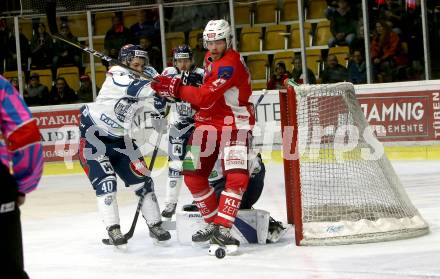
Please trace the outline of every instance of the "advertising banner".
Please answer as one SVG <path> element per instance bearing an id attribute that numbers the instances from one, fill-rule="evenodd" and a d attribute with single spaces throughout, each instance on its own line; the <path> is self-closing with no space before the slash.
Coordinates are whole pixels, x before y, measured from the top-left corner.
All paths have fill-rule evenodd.
<path id="1" fill-rule="evenodd" d="M 438 90 L 423 90 L 425 89 L 407 91 L 402 87 L 393 86 L 394 90 L 378 88 L 371 84 L 369 87 L 363 86 L 360 90 L 356 89 L 358 101 L 367 120 L 374 130 L 379 140 L 385 143 L 412 145 L 440 145 L 440 85 Z M 46 162 L 69 159 L 78 160 L 78 155 L 80 104 L 59 106 L 32 108 L 33 114 L 38 121 L 44 148 L 44 156 Z M 279 102 L 278 91 L 273 90 L 268 92 L 256 110 L 257 124 L 254 129 L 254 144 L 264 149 L 278 149 L 281 143 L 280 121 L 281 115 Z M 152 108 L 149 104 L 135 119 L 132 135 L 144 155 L 149 154 L 153 148 L 157 135 L 151 127 L 150 113 Z M 165 155 L 167 150 L 167 135 L 164 135 L 160 148 L 160 154 Z M 250 101 L 255 103 L 263 91 L 255 91 Z"/>

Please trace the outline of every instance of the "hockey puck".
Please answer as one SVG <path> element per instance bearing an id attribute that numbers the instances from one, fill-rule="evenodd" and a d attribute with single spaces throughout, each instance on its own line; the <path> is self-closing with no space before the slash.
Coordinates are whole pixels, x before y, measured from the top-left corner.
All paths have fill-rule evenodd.
<path id="1" fill-rule="evenodd" d="M 217 250 L 216 248 L 215 255 L 218 259 L 221 259 L 225 257 L 226 253 L 225 249 L 221 248 L 218 248 Z"/>

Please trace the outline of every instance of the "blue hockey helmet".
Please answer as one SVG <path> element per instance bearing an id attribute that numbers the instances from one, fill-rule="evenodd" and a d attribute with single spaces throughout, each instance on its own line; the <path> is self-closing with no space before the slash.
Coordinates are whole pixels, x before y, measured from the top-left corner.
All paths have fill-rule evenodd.
<path id="1" fill-rule="evenodd" d="M 148 55 L 147 51 L 142 50 L 140 46 L 139 45 L 127 44 L 120 48 L 118 59 L 121 62 L 125 62 L 128 64 L 135 57 L 137 57 L 145 59 L 145 64 L 146 66 L 149 62 Z"/>
<path id="2" fill-rule="evenodd" d="M 188 45 L 184 44 L 182 45 L 180 45 L 173 49 L 173 58 L 174 62 L 178 59 L 188 59 L 192 60 L 193 56 L 193 53 L 191 49 Z"/>

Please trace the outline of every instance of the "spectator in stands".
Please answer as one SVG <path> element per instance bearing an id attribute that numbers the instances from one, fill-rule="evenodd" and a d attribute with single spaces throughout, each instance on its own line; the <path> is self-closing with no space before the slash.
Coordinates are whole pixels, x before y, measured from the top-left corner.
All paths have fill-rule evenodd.
<path id="1" fill-rule="evenodd" d="M 198 67 L 203 68 L 206 51 L 206 50 L 203 45 L 203 35 L 201 32 L 197 37 L 197 44 L 195 48 L 193 49 L 194 59 L 194 63 L 196 67 Z"/>
<path id="2" fill-rule="evenodd" d="M 2 73 L 5 71 L 4 66 L 8 57 L 8 52 L 4 50 L 8 50 L 9 46 L 9 41 L 10 31 L 7 25 L 7 22 L 5 18 L 1 18 L 0 21 L 0 49 L 3 51 L 0 51 L 0 73 Z"/>
<path id="3" fill-rule="evenodd" d="M 327 7 L 325 11 L 325 17 L 328 18 L 329 18 L 334 11 L 338 8 L 338 1 L 336 0 L 326 0 L 327 4 Z"/>
<path id="4" fill-rule="evenodd" d="M 81 103 L 93 102 L 93 96 L 92 83 L 90 78 L 88 75 L 84 75 L 80 77 L 80 80 L 81 84 L 78 93 L 78 102 Z M 100 90 L 98 86 L 96 86 L 96 94 L 98 94 L 99 90 Z"/>
<path id="5" fill-rule="evenodd" d="M 406 64 L 408 64 L 408 60 L 402 52 L 401 54 L 401 45 L 399 37 L 396 33 L 392 31 L 390 26 L 384 21 L 382 20 L 377 22 L 375 32 L 372 38 L 370 49 L 371 56 L 373 63 L 373 68 L 375 77 L 378 82 L 389 82 L 393 81 L 393 68 L 402 67 Z"/>
<path id="6" fill-rule="evenodd" d="M 53 44 L 52 39 L 48 33 L 46 32 L 46 28 L 44 23 L 39 23 L 38 25 L 37 32 L 34 33 L 31 42 L 31 66 L 39 69 L 43 69 L 48 67 L 52 62 L 53 48 Z"/>
<path id="7" fill-rule="evenodd" d="M 408 50 L 408 55 L 412 63 L 423 64 L 424 58 L 423 38 L 421 9 L 418 7 L 415 9 L 407 9 L 403 19 L 404 25 L 402 25 L 403 32 L 400 36 L 401 42 L 406 42 Z M 432 33 L 429 37 L 429 40 L 434 39 L 439 37 L 440 33 L 440 29 L 437 22 L 437 27 L 435 24 L 431 27 Z M 428 5 L 431 1 L 427 1 Z M 434 43 L 432 46 L 438 45 Z"/>
<path id="8" fill-rule="evenodd" d="M 366 64 L 363 58 L 362 52 L 359 50 L 354 50 L 351 59 L 349 60 L 347 69 L 348 71 L 348 81 L 354 84 L 363 84 L 367 82 L 366 71 Z"/>
<path id="9" fill-rule="evenodd" d="M 139 44 L 142 50 L 147 51 L 149 60 L 149 64 L 159 72 L 161 72 L 163 68 L 162 65 L 162 57 L 161 50 L 157 47 L 152 45 L 151 39 L 150 38 L 146 36 L 142 36 L 139 41 Z"/>
<path id="10" fill-rule="evenodd" d="M 6 19 L 0 19 L 0 65 L 0 72 L 17 70 L 17 64 L 16 45 L 14 31 L 9 28 Z M 23 71 L 27 69 L 27 59 L 29 56 L 29 42 L 25 36 L 20 32 L 20 42 L 22 62 Z"/>
<path id="11" fill-rule="evenodd" d="M 24 93 L 24 98 L 28 106 L 43 105 L 48 104 L 44 102 L 48 99 L 49 93 L 49 92 L 48 88 L 44 85 L 40 83 L 39 75 L 37 73 L 33 73 L 30 77 L 29 85 L 27 91 L 27 93 Z"/>
<path id="12" fill-rule="evenodd" d="M 54 104 L 52 105 L 61 104 L 66 104 L 75 103 L 77 99 L 77 96 L 74 90 L 67 84 L 66 80 L 62 77 L 58 77 L 56 80 L 56 84 L 52 88 L 49 99 L 49 104 Z"/>
<path id="13" fill-rule="evenodd" d="M 267 89 L 280 89 L 285 87 L 285 83 L 286 81 L 289 77 L 289 75 L 286 69 L 286 66 L 284 62 L 278 62 L 276 65 L 274 72 L 275 72 L 271 77 L 267 84 Z"/>
<path id="14" fill-rule="evenodd" d="M 402 34 L 401 24 L 402 26 L 402 18 L 403 12 L 401 6 L 393 1 L 394 0 L 385 0 L 385 1 L 384 5 L 381 5 L 379 9 L 379 20 L 383 20 L 386 21 L 389 26 L 391 26 L 392 30 L 398 34 Z"/>
<path id="15" fill-rule="evenodd" d="M 291 76 L 294 81 L 299 84 L 303 84 L 304 82 L 304 77 L 302 69 L 302 60 L 300 56 L 297 54 L 294 58 L 294 67 L 292 71 Z M 307 69 L 308 79 L 308 83 L 311 84 L 316 84 L 316 78 L 312 70 L 308 68 Z"/>
<path id="16" fill-rule="evenodd" d="M 120 17 L 115 15 L 112 19 L 112 26 L 106 33 L 104 40 L 104 48 L 108 56 L 117 59 L 119 51 L 121 47 L 129 42 L 130 38 L 130 33 L 128 29 L 124 25 Z M 102 64 L 108 68 L 108 62 L 103 60 Z"/>
<path id="17" fill-rule="evenodd" d="M 17 70 L 17 57 L 16 48 L 15 33 L 10 30 L 8 38 L 8 48 L 0 50 L 7 53 L 6 68 L 7 71 L 13 71 Z M 25 73 L 28 68 L 28 59 L 30 56 L 30 46 L 29 41 L 25 35 L 22 32 L 21 27 L 19 33 L 20 49 L 22 69 Z"/>
<path id="18" fill-rule="evenodd" d="M 160 42 L 160 24 L 158 18 L 157 10 L 139 10 L 137 15 L 138 17 L 138 22 L 134 24 L 130 27 L 131 42 L 135 44 L 140 44 L 140 37 L 148 37 L 152 42 L 154 46 Z"/>
<path id="19" fill-rule="evenodd" d="M 347 81 L 348 79 L 348 73 L 346 68 L 340 64 L 338 62 L 337 56 L 333 54 L 329 54 L 327 58 L 327 61 L 325 69 L 321 72 L 321 79 L 322 83 L 333 83 Z"/>
<path id="20" fill-rule="evenodd" d="M 333 37 L 329 39 L 328 45 L 330 48 L 339 45 L 348 45 L 350 48 L 352 44 L 355 41 L 357 32 L 357 17 L 356 13 L 352 10 L 351 6 L 348 0 L 338 0 L 338 8 L 331 10 L 327 10 L 327 17 L 331 22 L 330 27 Z"/>
<path id="21" fill-rule="evenodd" d="M 81 57 L 81 55 L 78 48 L 57 39 L 54 45 L 54 56 L 52 62 L 52 73 L 53 77 L 56 77 L 58 67 L 65 66 L 73 65 L 78 67 L 80 73 L 83 71 Z M 66 39 L 72 42 L 79 44 L 77 38 L 71 33 L 70 29 L 66 23 L 62 23 L 60 29 L 60 35 Z"/>
<path id="22" fill-rule="evenodd" d="M 18 78 L 14 77 L 10 79 L 9 80 L 9 81 L 14 88 L 18 91 L 19 91 L 19 85 Z"/>

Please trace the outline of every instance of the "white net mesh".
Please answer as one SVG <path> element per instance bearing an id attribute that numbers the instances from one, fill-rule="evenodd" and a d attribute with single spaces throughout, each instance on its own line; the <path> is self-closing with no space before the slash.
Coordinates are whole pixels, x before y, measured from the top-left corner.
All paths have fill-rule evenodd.
<path id="1" fill-rule="evenodd" d="M 353 85 L 349 83 L 338 83 L 340 84 L 314 86 L 306 85 L 296 88 L 297 98 L 297 118 L 299 129 L 300 170 L 303 234 L 302 244 L 309 245 L 335 244 L 389 240 L 420 235 L 428 232 L 428 226 L 408 198 L 398 177 L 383 152 L 383 148 L 372 133 L 356 99 Z"/>

